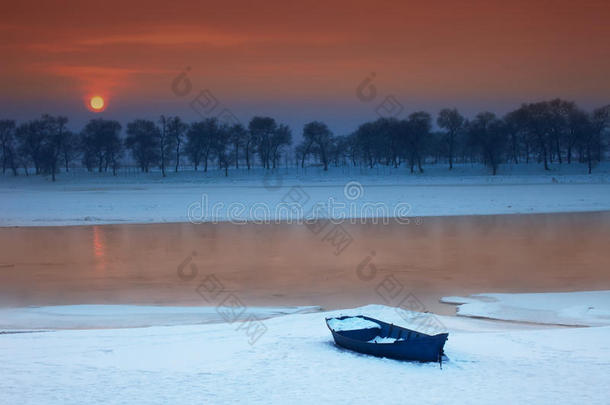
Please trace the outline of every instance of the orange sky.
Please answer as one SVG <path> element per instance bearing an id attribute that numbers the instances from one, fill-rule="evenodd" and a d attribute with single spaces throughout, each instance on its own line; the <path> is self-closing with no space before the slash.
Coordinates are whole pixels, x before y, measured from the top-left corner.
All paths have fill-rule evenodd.
<path id="1" fill-rule="evenodd" d="M 610 2 L 606 1 L 403 1 L 325 1 L 305 2 L 269 1 L 260 2 L 232 1 L 122 1 L 96 2 L 75 1 L 3 2 L 0 6 L 0 75 L 2 113 L 25 119 L 46 112 L 66 114 L 77 121 L 87 119 L 93 114 L 84 107 L 83 97 L 93 93 L 105 95 L 109 102 L 105 115 L 127 120 L 135 115 L 152 117 L 161 112 L 183 115 L 187 120 L 196 118 L 188 103 L 198 90 L 209 88 L 222 105 L 229 108 L 243 121 L 255 114 L 269 114 L 296 127 L 310 119 L 325 119 L 337 132 L 348 131 L 361 121 L 376 118 L 374 110 L 386 95 L 395 95 L 408 113 L 419 107 L 434 112 L 445 106 L 455 106 L 470 114 L 486 108 L 500 113 L 522 102 L 558 96 L 578 101 L 586 108 L 607 103 L 610 92 Z M 171 80 L 187 66 L 192 67 L 189 76 L 194 88 L 193 93 L 180 99 L 170 91 Z M 373 71 L 379 97 L 369 104 L 356 99 L 355 87 Z"/>

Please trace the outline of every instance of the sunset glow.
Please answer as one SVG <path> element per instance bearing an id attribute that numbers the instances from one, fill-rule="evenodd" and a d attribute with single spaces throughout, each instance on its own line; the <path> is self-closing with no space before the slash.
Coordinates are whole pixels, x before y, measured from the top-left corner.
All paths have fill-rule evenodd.
<path id="1" fill-rule="evenodd" d="M 105 103 L 104 99 L 100 96 L 95 96 L 90 99 L 89 104 L 92 110 L 96 112 L 102 112 L 105 107 Z"/>
<path id="2" fill-rule="evenodd" d="M 486 109 L 502 114 L 524 102 L 561 97 L 578 102 L 586 109 L 605 104 L 610 88 L 609 26 L 610 10 L 609 2 L 593 0 L 584 5 L 564 0 L 535 2 L 520 0 L 510 2 L 488 1 L 413 3 L 383 1 L 377 8 L 363 1 L 312 2 L 304 4 L 270 1 L 262 5 L 241 1 L 211 5 L 206 2 L 185 1 L 174 4 L 168 12 L 167 3 L 158 0 L 130 3 L 111 1 L 103 3 L 70 1 L 70 14 L 50 3 L 38 1 L 36 7 L 10 1 L 1 7 L 0 22 L 4 64 L 0 81 L 3 91 L 0 104 L 9 115 L 37 116 L 42 111 L 65 113 L 59 106 L 75 106 L 84 94 L 92 96 L 101 89 L 121 98 L 116 118 L 127 119 L 135 115 L 177 114 L 193 120 L 198 116 L 187 106 L 200 90 L 208 88 L 223 107 L 228 107 L 240 120 L 262 112 L 275 111 L 278 119 L 300 129 L 308 117 L 325 120 L 335 132 L 352 132 L 362 118 L 374 118 L 376 105 L 363 104 L 354 96 L 355 89 L 370 72 L 377 72 L 374 83 L 381 99 L 392 93 L 408 111 L 416 108 L 434 111 L 452 105 L 469 116 Z M 178 98 L 171 91 L 172 80 L 189 66 L 188 78 L 194 87 L 188 97 Z M 71 118 L 82 124 L 86 112 Z M 27 108 L 18 103 L 24 99 L 32 103 Z M 90 97 L 85 102 L 91 110 Z"/>

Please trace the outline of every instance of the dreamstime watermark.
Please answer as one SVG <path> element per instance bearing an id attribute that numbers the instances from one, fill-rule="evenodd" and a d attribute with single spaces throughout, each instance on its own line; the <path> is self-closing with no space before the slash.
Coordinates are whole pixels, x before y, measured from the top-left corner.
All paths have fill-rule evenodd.
<path id="1" fill-rule="evenodd" d="M 349 181 L 344 187 L 344 196 L 349 200 L 356 200 L 360 198 L 364 195 L 364 189 L 361 183 L 354 181 Z"/>
<path id="2" fill-rule="evenodd" d="M 200 118 L 216 118 L 221 125 L 225 125 L 229 127 L 236 125 L 241 125 L 243 126 L 241 122 L 229 107 L 219 101 L 219 99 L 210 89 L 206 88 L 201 89 L 197 92 L 193 94 L 193 84 L 189 76 L 192 67 L 187 66 L 183 71 L 173 78 L 170 87 L 172 92 L 176 97 L 181 98 L 188 97 L 188 104 L 191 110 L 195 112 Z M 283 178 L 278 170 L 273 169 L 269 170 L 265 170 L 262 181 L 264 188 L 270 191 L 275 191 L 281 188 L 283 183 Z"/>
<path id="3" fill-rule="evenodd" d="M 279 202 L 270 203 L 262 202 L 254 202 L 249 204 L 241 202 L 233 202 L 228 204 L 222 201 L 211 203 L 208 194 L 202 194 L 201 199 L 188 204 L 186 215 L 189 221 L 193 224 L 227 222 L 234 224 L 241 224 L 252 223 L 259 224 L 282 223 L 309 223 L 320 220 L 325 220 L 335 224 L 350 223 L 354 224 L 379 223 L 388 224 L 392 220 L 400 224 L 410 224 L 413 220 L 410 214 L 412 209 L 410 204 L 401 202 L 391 205 L 384 202 L 378 202 L 356 201 L 365 194 L 362 184 L 353 181 L 346 184 L 344 188 L 344 199 L 339 200 L 329 196 L 325 201 L 317 201 L 308 205 L 311 198 L 302 186 L 293 186 L 287 191 Z M 415 218 L 415 224 L 421 224 L 421 218 Z"/>
<path id="4" fill-rule="evenodd" d="M 395 95 L 389 94 L 375 107 L 375 111 L 380 118 L 397 118 L 405 109 L 402 103 L 399 102 Z M 376 77 L 376 73 L 372 72 L 361 81 L 356 88 L 356 95 L 357 99 L 364 103 L 369 103 L 377 99 L 378 93 L 377 86 L 373 82 Z"/>
<path id="5" fill-rule="evenodd" d="M 187 66 L 184 70 L 173 79 L 171 83 L 171 90 L 174 95 L 181 98 L 190 96 L 189 107 L 202 118 L 217 118 L 220 123 L 230 126 L 238 124 L 242 124 L 230 108 L 220 102 L 218 98 L 208 88 L 200 89 L 193 98 L 193 85 L 189 77 L 191 67 Z"/>
<path id="6" fill-rule="evenodd" d="M 337 256 L 344 252 L 352 243 L 354 239 L 341 223 L 334 223 L 324 217 L 316 216 L 315 208 L 316 204 L 309 204 L 311 198 L 302 186 L 292 186 L 282 198 L 280 202 L 291 204 L 296 206 L 304 213 L 309 205 L 308 215 L 310 219 L 304 221 L 305 225 L 314 237 L 319 237 L 321 242 L 328 244 L 333 248 L 333 253 Z"/>
<path id="7" fill-rule="evenodd" d="M 223 284 L 215 274 L 207 274 L 201 278 L 195 290 L 207 303 L 215 306 L 215 310 L 225 322 L 237 325 L 236 331 L 241 331 L 247 336 L 249 345 L 254 345 L 266 332 L 268 329 L 264 323 L 254 315 L 248 312 L 248 308 L 236 294 L 228 291 Z M 198 252 L 194 251 L 177 266 L 177 274 L 180 280 L 187 282 L 195 280 L 198 276 L 199 269 L 193 261 Z"/>
<path id="8" fill-rule="evenodd" d="M 283 223 L 293 224 L 304 223 L 322 219 L 327 220 L 335 224 L 348 223 L 356 224 L 377 223 L 389 224 L 392 219 L 401 224 L 408 224 L 412 222 L 409 216 L 412 207 L 406 203 L 398 203 L 392 206 L 382 202 L 367 202 L 358 204 L 351 202 L 338 201 L 330 196 L 325 202 L 317 201 L 309 211 L 305 212 L 303 206 L 295 203 L 281 201 L 275 204 L 260 202 L 249 204 L 238 202 L 227 204 L 223 202 L 210 203 L 208 195 L 202 194 L 201 199 L 188 205 L 187 210 L 187 218 L 192 224 L 227 222 L 234 224 L 242 224 L 251 223 L 260 224 Z"/>
<path id="9" fill-rule="evenodd" d="M 429 334 L 435 334 L 445 332 L 447 329 L 442 323 L 436 315 L 428 312 L 425 306 L 416 296 L 413 292 L 409 292 L 394 274 L 390 273 L 383 278 L 375 287 L 375 292 L 386 304 L 394 307 L 399 316 L 411 325 L 418 331 Z M 357 276 L 361 281 L 370 282 L 376 279 L 379 270 L 373 262 L 373 258 L 377 255 L 375 251 L 371 251 L 356 267 L 355 271 Z"/>

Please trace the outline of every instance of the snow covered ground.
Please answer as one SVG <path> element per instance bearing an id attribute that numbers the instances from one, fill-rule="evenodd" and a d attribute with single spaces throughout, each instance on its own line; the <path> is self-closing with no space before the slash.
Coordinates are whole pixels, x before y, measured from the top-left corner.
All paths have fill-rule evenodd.
<path id="1" fill-rule="evenodd" d="M 450 333 L 445 349 L 448 358 L 441 371 L 437 363 L 423 364 L 375 358 L 347 351 L 335 346 L 324 317 L 363 314 L 413 328 L 419 327 L 404 320 L 394 307 L 369 306 L 360 308 L 322 313 L 294 314 L 265 320 L 266 332 L 254 344 L 250 344 L 247 329 L 240 328 L 241 322 L 198 325 L 120 329 L 68 330 L 34 333 L 0 334 L 0 403 L 150 403 L 299 403 L 468 404 L 508 403 L 563 404 L 608 404 L 610 380 L 610 327 L 569 328 L 559 327 L 540 327 L 459 317 L 437 317 Z"/>
<path id="2" fill-rule="evenodd" d="M 158 173 L 122 172 L 117 178 L 108 174 L 73 172 L 60 174 L 56 183 L 43 176 L 0 176 L 0 226 L 27 226 L 117 223 L 186 222 L 190 219 L 196 222 L 257 220 L 261 222 L 298 217 L 299 213 L 287 212 L 278 207 L 298 199 L 306 216 L 315 203 L 334 204 L 340 217 L 426 216 L 595 211 L 610 209 L 610 164 L 604 163 L 588 176 L 583 165 L 556 165 L 547 173 L 537 165 L 504 166 L 498 176 L 489 176 L 483 167 L 466 165 L 457 167 L 450 173 L 444 165 L 428 166 L 424 174 L 411 175 L 404 168 L 388 169 L 333 168 L 326 174 L 316 167 L 304 170 L 282 169 L 266 174 L 260 170 L 233 170 L 227 178 L 220 171 L 170 173 L 165 179 Z M 378 203 L 384 204 L 383 211 L 379 211 Z"/>
<path id="3" fill-rule="evenodd" d="M 114 305 L 61 305 L 57 306 L 5 308 L 0 308 L 0 332 L 3 330 L 60 329 L 119 328 L 132 327 L 165 326 L 225 322 L 225 315 L 232 310 L 226 307 L 182 307 L 160 306 Z M 250 316 L 262 319 L 289 314 L 319 311 L 319 307 L 250 307 L 230 319 L 245 321 Z"/>
<path id="4" fill-rule="evenodd" d="M 466 303 L 458 310 L 460 315 L 553 324 L 590 325 L 594 327 L 572 328 L 425 314 L 405 320 L 394 307 L 370 306 L 340 311 L 302 313 L 316 308 L 251 308 L 261 324 L 239 314 L 230 322 L 217 322 L 232 314 L 231 309 L 174 307 L 76 306 L 0 309 L 0 404 L 119 403 L 294 403 L 473 404 L 504 403 L 567 404 L 607 404 L 610 400 L 610 313 L 610 291 L 567 294 L 493 294 L 446 298 L 452 302 Z M 427 168 L 425 175 L 409 175 L 403 170 L 360 171 L 336 169 L 327 174 L 311 167 L 306 173 L 282 170 L 266 178 L 259 173 L 233 172 L 228 179 L 217 173 L 180 173 L 164 179 L 157 173 L 113 176 L 102 175 L 62 174 L 55 184 L 42 177 L 0 177 L 0 226 L 22 226 L 140 222 L 188 222 L 187 211 L 205 195 L 210 206 L 239 202 L 245 205 L 247 214 L 255 204 L 266 203 L 271 212 L 298 188 L 307 208 L 316 202 L 336 201 L 356 205 L 357 216 L 363 216 L 363 204 L 381 202 L 391 207 L 407 202 L 410 216 L 559 212 L 610 210 L 610 167 L 602 165 L 589 177 L 580 166 L 555 168 L 549 173 L 521 166 L 503 168 L 498 177 L 487 176 L 481 168 L 459 167 L 449 176 L 445 168 Z M 325 317 L 362 314 L 419 330 L 427 319 L 450 333 L 445 349 L 448 359 L 443 365 L 410 363 L 361 355 L 335 347 L 325 323 Z M 213 219 L 231 220 L 226 209 Z"/>
<path id="5" fill-rule="evenodd" d="M 458 304 L 457 315 L 504 320 L 579 326 L 610 326 L 610 291 L 589 291 L 587 292 L 540 293 L 516 294 L 478 294 L 467 297 L 444 297 L 440 302 Z"/>

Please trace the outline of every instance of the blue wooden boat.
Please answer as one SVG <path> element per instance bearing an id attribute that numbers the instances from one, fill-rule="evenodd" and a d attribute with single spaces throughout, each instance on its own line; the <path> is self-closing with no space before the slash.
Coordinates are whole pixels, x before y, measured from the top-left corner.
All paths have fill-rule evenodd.
<path id="1" fill-rule="evenodd" d="M 443 349 L 448 336 L 447 332 L 434 335 L 430 335 L 408 329 L 365 316 L 344 316 L 336 318 L 326 318 L 327 325 L 330 330 L 337 345 L 360 353 L 387 358 L 425 362 L 438 362 L 442 364 Z M 363 326 L 363 328 L 343 330 L 337 325 L 337 321 L 344 321 L 346 320 L 357 326 Z"/>

